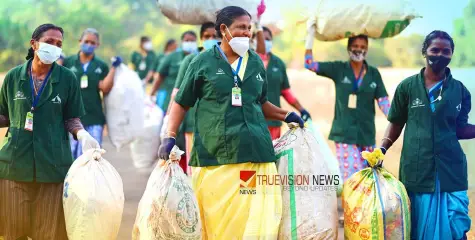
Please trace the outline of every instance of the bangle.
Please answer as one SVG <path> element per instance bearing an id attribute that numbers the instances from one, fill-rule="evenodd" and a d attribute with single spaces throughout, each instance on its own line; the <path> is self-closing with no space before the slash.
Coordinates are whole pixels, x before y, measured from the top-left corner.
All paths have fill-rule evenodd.
<path id="1" fill-rule="evenodd" d="M 394 144 L 394 141 L 387 137 L 386 137 L 382 139 L 382 141 L 387 140 L 391 142 L 391 144 Z"/>

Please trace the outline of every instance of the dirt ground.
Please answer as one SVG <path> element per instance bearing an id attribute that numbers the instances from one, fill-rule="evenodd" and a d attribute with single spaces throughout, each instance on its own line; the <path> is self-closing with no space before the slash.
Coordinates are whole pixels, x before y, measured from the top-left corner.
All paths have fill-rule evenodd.
<path id="1" fill-rule="evenodd" d="M 313 117 L 313 121 L 319 125 L 324 135 L 328 136 L 333 116 L 335 93 L 333 83 L 328 79 L 321 78 L 307 71 L 289 70 L 288 72 L 293 91 L 297 96 L 303 106 L 307 108 Z M 147 178 L 141 177 L 124 178 L 124 189 L 127 197 L 128 192 L 134 192 L 132 196 L 126 198 L 126 204 L 124 214 L 133 217 L 137 206 L 136 204 L 140 198 L 142 190 L 146 186 L 141 186 L 137 193 L 137 182 L 145 183 Z M 415 71 L 411 69 L 380 69 L 381 73 L 388 92 L 391 99 L 397 85 L 400 81 L 408 76 L 412 75 Z M 402 139 L 402 136 L 387 153 L 384 165 L 389 171 L 397 177 L 398 173 Z M 387 125 L 387 121 L 383 114 L 376 107 L 377 111 L 376 117 L 377 143 L 382 139 L 385 129 Z M 475 198 L 475 183 L 474 178 L 475 172 L 469 171 L 469 196 L 471 203 Z M 121 229 L 121 235 L 125 237 L 128 233 L 131 221 L 126 221 L 126 229 Z M 128 176 L 131 170 L 129 167 L 119 167 L 118 171 Z M 470 204 L 470 217 L 475 218 L 475 204 Z M 5 134 L 6 129 L 0 129 L 0 142 Z M 473 231 L 469 233 L 469 239 L 475 240 L 475 234 Z M 121 161 L 130 161 L 130 157 L 125 158 L 122 153 Z M 283 100 L 283 108 L 292 109 Z M 4 75 L 0 74 L 0 82 L 3 82 Z M 334 144 L 329 141 L 330 146 L 334 151 Z M 126 179 L 130 180 L 127 185 L 125 183 Z M 120 237 L 119 239 L 128 239 Z M 474 169 L 470 166 L 469 169 Z M 114 154 L 113 156 L 119 156 Z"/>

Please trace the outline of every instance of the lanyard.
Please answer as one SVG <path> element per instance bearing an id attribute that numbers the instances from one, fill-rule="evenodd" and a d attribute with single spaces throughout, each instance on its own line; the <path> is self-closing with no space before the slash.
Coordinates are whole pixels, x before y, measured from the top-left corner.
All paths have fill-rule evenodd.
<path id="1" fill-rule="evenodd" d="M 238 85 L 238 75 L 241 65 L 242 61 L 242 57 L 239 57 L 238 65 L 237 66 L 236 70 L 233 69 L 231 65 L 230 63 L 230 65 L 233 72 L 234 82 L 236 88 Z M 219 45 L 216 45 L 222 56 L 226 61 L 228 64 L 229 62 L 225 54 L 222 49 L 221 49 Z"/>
<path id="2" fill-rule="evenodd" d="M 364 63 L 361 68 L 360 72 L 358 76 L 353 83 L 353 92 L 356 93 L 359 87 L 359 82 L 362 80 L 361 77 L 363 73 L 364 67 L 365 69 L 364 65 Z"/>
<path id="3" fill-rule="evenodd" d="M 30 66 L 30 82 L 32 94 L 32 106 L 31 111 L 35 111 L 34 110 L 37 105 L 41 95 L 43 91 L 50 76 L 53 69 L 53 65 L 51 68 L 48 73 L 39 90 L 36 96 L 35 95 L 35 89 L 32 74 L 32 63 Z"/>
<path id="4" fill-rule="evenodd" d="M 84 74 L 88 73 L 87 72 L 88 67 L 90 64 L 90 62 L 86 62 L 88 63 L 82 64 L 82 66 Z"/>

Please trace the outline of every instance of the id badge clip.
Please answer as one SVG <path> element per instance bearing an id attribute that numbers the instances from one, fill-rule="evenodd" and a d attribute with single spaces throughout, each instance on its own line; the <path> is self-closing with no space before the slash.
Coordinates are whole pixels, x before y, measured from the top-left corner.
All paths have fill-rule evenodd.
<path id="1" fill-rule="evenodd" d="M 243 106 L 242 105 L 242 97 L 241 90 L 238 86 L 232 88 L 232 106 L 239 107 Z"/>

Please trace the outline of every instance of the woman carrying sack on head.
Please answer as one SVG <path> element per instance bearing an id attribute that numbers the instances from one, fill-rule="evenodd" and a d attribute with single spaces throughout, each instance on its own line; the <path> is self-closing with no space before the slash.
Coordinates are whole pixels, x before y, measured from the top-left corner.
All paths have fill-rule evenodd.
<path id="1" fill-rule="evenodd" d="M 273 239 L 277 237 L 282 211 L 282 203 L 280 185 L 266 186 L 256 181 L 258 175 L 278 175 L 275 163 L 276 159 L 269 132 L 265 123 L 265 118 L 297 123 L 303 128 L 304 122 L 296 113 L 277 108 L 267 100 L 267 87 L 266 72 L 261 60 L 257 54 L 249 50 L 251 22 L 250 13 L 239 7 L 232 6 L 223 8 L 217 15 L 215 30 L 223 40 L 221 44 L 203 52 L 193 59 L 188 68 L 171 109 L 167 137 L 163 139 L 159 152 L 159 158 L 168 159 L 168 155 L 175 144 L 175 135 L 188 109 L 196 105 L 195 133 L 191 159 L 193 187 L 200 207 L 204 239 L 228 239 L 257 237 Z"/>
<path id="2" fill-rule="evenodd" d="M 397 87 L 388 118 L 390 122 L 381 144 L 381 149 L 384 154 L 399 137 L 405 126 L 403 145 L 400 163 L 399 177 L 408 192 L 411 204 L 411 239 L 426 240 L 452 240 L 467 239 L 466 233 L 470 230 L 471 220 L 468 214 L 469 199 L 467 195 L 468 184 L 467 173 L 467 159 L 458 140 L 475 139 L 475 125 L 468 123 L 468 118 L 471 107 L 471 95 L 462 82 L 454 79 L 448 66 L 454 53 L 454 43 L 452 39 L 445 31 L 434 31 L 425 38 L 423 45 L 422 52 L 427 61 L 426 66 L 419 73 L 404 80 Z"/>
<path id="3" fill-rule="evenodd" d="M 8 220 L 1 222 L 0 235 L 6 240 L 28 239 L 27 237 L 34 239 L 62 240 L 67 239 L 62 201 L 63 183 L 66 174 L 73 161 L 69 143 L 68 132 L 81 141 L 84 150 L 95 148 L 100 148 L 99 143 L 83 128 L 79 118 L 85 114 L 84 110 L 79 82 L 70 70 L 55 63 L 60 56 L 63 38 L 63 29 L 52 24 L 43 24 L 35 30 L 30 41 L 31 46 L 25 63 L 10 70 L 5 77 L 0 93 L 0 127 L 8 127 L 8 133 L 3 142 L 0 152 L 0 218 Z"/>
<path id="4" fill-rule="evenodd" d="M 82 34 L 79 40 L 80 50 L 77 54 L 66 58 L 63 65 L 75 73 L 77 79 L 79 80 L 84 106 L 86 113 L 81 119 L 82 124 L 84 124 L 84 128 L 101 144 L 102 140 L 105 118 L 102 105 L 101 92 L 106 96 L 111 90 L 114 83 L 115 70 L 122 62 L 121 57 L 113 57 L 112 67 L 110 70 L 107 64 L 102 60 L 96 56 L 95 51 L 100 44 L 100 40 L 98 30 L 91 28 L 87 28 Z M 71 150 L 75 160 L 82 155 L 82 147 L 79 141 L 74 140 L 73 136 L 70 135 Z"/>

